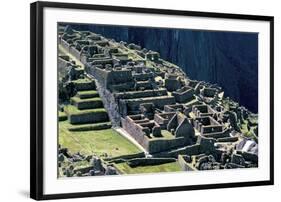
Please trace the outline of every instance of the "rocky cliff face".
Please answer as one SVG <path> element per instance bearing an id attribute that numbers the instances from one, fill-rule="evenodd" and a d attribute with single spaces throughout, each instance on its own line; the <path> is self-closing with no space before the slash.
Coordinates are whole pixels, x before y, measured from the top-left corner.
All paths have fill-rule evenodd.
<path id="1" fill-rule="evenodd" d="M 258 113 L 258 34 L 254 33 L 223 32 L 207 31 L 201 31 L 178 29 L 170 29 L 148 28 L 137 27 L 117 26 L 89 25 L 73 25 L 72 28 L 80 30 L 89 30 L 103 35 L 106 37 L 115 39 L 117 41 L 121 40 L 130 43 L 135 43 L 143 47 L 160 52 L 162 58 L 176 64 L 182 68 L 191 79 L 203 80 L 219 84 L 225 91 L 225 95 L 230 97 L 253 112 Z"/>

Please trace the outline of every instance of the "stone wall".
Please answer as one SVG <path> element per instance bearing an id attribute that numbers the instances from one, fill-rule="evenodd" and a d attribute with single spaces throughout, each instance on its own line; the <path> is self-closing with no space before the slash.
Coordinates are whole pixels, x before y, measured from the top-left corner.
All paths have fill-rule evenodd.
<path id="1" fill-rule="evenodd" d="M 124 118 L 121 118 L 121 121 L 123 129 L 127 131 L 134 139 L 148 151 L 147 149 L 148 147 L 148 138 L 145 133 L 142 129 L 142 127 L 140 127 L 136 124 L 134 124 L 133 120 L 132 120 L 128 117 Z"/>
<path id="2" fill-rule="evenodd" d="M 123 155 L 115 157 L 109 158 L 105 158 L 104 160 L 111 162 L 113 162 L 121 159 L 125 160 L 137 158 L 141 158 L 145 157 L 145 156 L 144 152 L 140 152 L 140 153 L 133 154 Z"/>
<path id="3" fill-rule="evenodd" d="M 108 89 L 112 92 L 124 92 L 134 90 L 135 83 L 133 81 L 131 82 L 126 82 L 114 85 L 114 84 L 109 85 Z"/>
<path id="4" fill-rule="evenodd" d="M 60 71 L 67 67 L 70 63 L 70 62 L 60 57 L 58 57 L 58 67 L 62 69 L 58 70 Z"/>
<path id="5" fill-rule="evenodd" d="M 154 157 L 170 157 L 177 158 L 179 154 L 180 155 L 196 155 L 200 154 L 200 144 L 196 144 L 192 145 L 183 147 L 168 151 L 161 152 L 159 153 L 153 154 Z"/>
<path id="6" fill-rule="evenodd" d="M 108 70 L 92 66 L 89 65 L 86 71 L 97 79 L 101 84 L 107 88 L 111 87 L 109 86 L 111 85 L 122 84 L 133 81 L 132 74 L 130 70 L 123 69 L 121 70 Z"/>
<path id="7" fill-rule="evenodd" d="M 96 81 L 96 88 L 99 93 L 101 99 L 102 99 L 104 107 L 106 108 L 111 122 L 113 127 L 117 127 L 120 126 L 121 122 L 121 117 L 119 111 L 118 106 L 112 93 L 108 90 L 97 80 Z"/>
<path id="8" fill-rule="evenodd" d="M 137 81 L 136 84 L 136 89 L 139 90 L 153 89 L 153 83 L 150 81 Z"/>
<path id="9" fill-rule="evenodd" d="M 114 62 L 114 60 L 108 57 L 104 58 L 91 58 L 92 60 L 91 64 L 95 66 L 96 65 L 101 65 L 104 69 L 105 65 L 109 64 L 109 65 L 113 66 Z"/>
<path id="10" fill-rule="evenodd" d="M 132 99 L 124 100 L 125 103 L 127 108 L 127 111 L 138 111 L 139 109 L 139 105 L 143 103 L 153 103 L 156 108 L 163 109 L 165 105 L 170 105 L 175 103 L 175 98 L 172 96 L 162 96 L 158 97 L 151 97 L 139 99 Z"/>
<path id="11" fill-rule="evenodd" d="M 71 45 L 64 40 L 62 38 L 60 42 L 61 44 L 65 49 L 69 51 L 70 46 Z"/>
<path id="12" fill-rule="evenodd" d="M 69 131 L 76 131 L 74 132 L 81 131 L 87 131 L 102 130 L 111 128 L 112 126 L 110 122 L 104 122 L 106 123 L 101 123 L 91 124 L 81 125 L 73 126 L 68 128 Z"/>
<path id="13" fill-rule="evenodd" d="M 172 131 L 173 129 L 175 137 L 184 137 L 184 143 L 187 144 L 193 144 L 196 138 L 195 137 L 195 133 L 193 127 L 185 115 L 181 113 L 176 113 L 169 122 L 167 126 L 167 130 Z"/>
<path id="14" fill-rule="evenodd" d="M 90 113 L 73 114 L 68 114 L 68 120 L 69 120 L 71 124 L 76 124 L 91 123 L 95 123 L 104 122 L 108 121 L 108 114 L 105 112 L 88 112 Z"/>
<path id="15" fill-rule="evenodd" d="M 181 88 L 181 82 L 177 79 L 172 79 L 168 78 L 166 79 L 165 80 L 165 89 L 166 87 L 168 91 L 175 91 L 180 88 Z"/>
<path id="16" fill-rule="evenodd" d="M 146 81 L 150 79 L 154 79 L 154 75 L 151 71 L 150 73 L 137 73 L 133 74 L 133 77 L 138 81 Z"/>
<path id="17" fill-rule="evenodd" d="M 108 76 L 108 81 L 106 81 L 110 84 L 118 84 L 132 81 L 133 80 L 131 71 L 126 69 L 121 69 L 123 70 L 112 70 Z"/>
<path id="18" fill-rule="evenodd" d="M 185 155 L 179 155 L 178 158 L 178 162 L 183 171 L 196 171 L 197 169 L 192 166 L 191 163 L 186 162 L 185 157 L 187 156 Z"/>
<path id="19" fill-rule="evenodd" d="M 167 95 L 167 90 L 165 89 L 158 89 L 156 90 L 151 90 L 139 91 L 125 92 L 119 93 L 115 93 L 115 95 L 114 95 L 116 99 L 132 99 L 137 98 L 150 97 L 159 96 L 163 96 Z"/>
<path id="20" fill-rule="evenodd" d="M 185 154 L 190 155 L 198 155 L 200 152 L 200 144 L 196 144 L 192 145 L 185 147 Z"/>
<path id="21" fill-rule="evenodd" d="M 175 114 L 175 112 L 166 112 L 168 113 L 164 113 L 156 114 L 154 116 L 154 121 L 158 123 L 161 127 L 163 129 L 167 129 L 167 126 L 169 122 Z"/>
<path id="22" fill-rule="evenodd" d="M 209 97 L 214 97 L 217 93 L 218 92 L 217 89 L 213 88 L 204 88 L 203 93 L 204 96 Z"/>
<path id="23" fill-rule="evenodd" d="M 200 144 L 200 153 L 211 154 L 215 153 L 216 151 L 214 144 L 217 141 L 213 138 L 208 138 L 201 136 L 199 136 L 197 144 Z"/>
<path id="24" fill-rule="evenodd" d="M 68 73 L 70 69 L 70 64 L 71 64 L 70 62 L 59 57 L 58 60 L 58 68 L 59 78 L 61 78 L 65 77 Z"/>
<path id="25" fill-rule="evenodd" d="M 110 71 L 107 71 L 107 70 L 92 66 L 93 65 L 87 64 L 86 67 L 86 72 L 96 78 L 99 83 L 104 86 L 107 87 L 107 78 Z"/>
<path id="26" fill-rule="evenodd" d="M 217 138 L 217 142 L 234 142 L 238 141 L 239 138 L 237 137 L 224 137 L 222 138 Z"/>
<path id="27" fill-rule="evenodd" d="M 96 89 L 95 81 L 94 80 L 86 82 L 79 82 L 79 80 L 74 81 L 76 80 L 72 81 L 72 82 L 74 85 L 76 90 L 79 91 L 88 90 L 92 90 Z"/>
<path id="28" fill-rule="evenodd" d="M 86 55 L 82 54 L 81 53 L 80 59 L 81 63 L 85 65 L 88 61 L 88 57 Z"/>
<path id="29" fill-rule="evenodd" d="M 211 125 L 209 126 L 205 126 L 201 128 L 201 132 L 202 134 L 211 133 L 222 132 L 223 130 L 223 126 L 221 125 Z"/>
<path id="30" fill-rule="evenodd" d="M 179 138 L 169 139 L 153 139 L 149 140 L 147 151 L 150 153 L 156 153 L 173 149 L 179 147 L 184 146 L 185 144 L 185 142 L 184 137 L 177 137 Z"/>
<path id="31" fill-rule="evenodd" d="M 192 100 L 194 98 L 193 94 L 194 96 L 194 90 L 191 88 L 183 87 L 185 88 L 178 91 L 174 91 L 172 94 L 175 98 L 177 102 L 181 103 L 185 103 Z"/>
<path id="32" fill-rule="evenodd" d="M 76 106 L 79 110 L 85 109 L 102 108 L 103 108 L 103 103 L 101 99 L 99 98 L 89 99 L 85 100 L 81 99 L 74 97 L 76 98 L 71 98 L 71 103 Z"/>
<path id="33" fill-rule="evenodd" d="M 80 54 L 81 56 L 80 51 L 78 51 L 75 47 L 71 46 L 70 47 L 69 52 L 76 58 L 80 60 Z"/>
<path id="34" fill-rule="evenodd" d="M 242 155 L 245 160 L 250 161 L 257 163 L 258 163 L 258 155 L 252 153 L 246 152 L 242 152 Z"/>
<path id="35" fill-rule="evenodd" d="M 128 161 L 127 162 L 129 166 L 134 167 L 140 166 L 157 165 L 167 163 L 175 162 L 177 160 L 173 158 L 134 158 L 136 159 L 132 159 Z"/>
<path id="36" fill-rule="evenodd" d="M 225 138 L 230 136 L 230 130 L 228 129 L 226 129 L 221 132 L 216 132 L 201 134 L 202 135 L 205 137 L 210 138 L 216 138 L 214 139 L 221 138 Z"/>
<path id="37" fill-rule="evenodd" d="M 205 105 L 195 105 L 193 106 L 192 107 L 192 112 L 196 115 L 194 116 L 200 117 L 211 116 L 217 112 L 210 107 L 211 106 Z"/>
<path id="38" fill-rule="evenodd" d="M 223 125 L 222 125 L 219 123 L 213 118 L 209 116 L 205 116 L 207 117 L 197 117 L 193 122 L 194 127 L 203 135 L 211 133 L 218 133 L 223 132 Z"/>
<path id="39" fill-rule="evenodd" d="M 154 153 L 161 152 L 173 149 L 174 148 L 180 147 L 185 145 L 185 141 L 184 137 L 180 137 L 172 139 L 160 138 L 149 138 L 151 132 L 149 128 L 144 126 L 145 123 L 136 124 L 133 119 L 127 116 L 126 118 L 122 118 L 122 127 L 141 145 L 150 153 Z M 143 125 L 144 127 L 141 126 Z"/>

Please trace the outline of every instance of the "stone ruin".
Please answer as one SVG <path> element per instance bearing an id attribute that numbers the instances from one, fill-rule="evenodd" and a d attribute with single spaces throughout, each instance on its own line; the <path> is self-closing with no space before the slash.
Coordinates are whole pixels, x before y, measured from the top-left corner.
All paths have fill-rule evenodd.
<path id="1" fill-rule="evenodd" d="M 139 45 L 111 40 L 93 32 L 72 30 L 70 26 L 66 26 L 63 32 L 59 33 L 59 44 L 76 58 L 82 62 L 85 67 L 85 73 L 93 78 L 99 87 L 99 92 L 103 92 L 102 102 L 106 104 L 111 121 L 128 133 L 153 157 L 161 156 L 177 158 L 183 170 L 203 170 L 252 167 L 258 167 L 258 129 L 257 116 L 224 95 L 223 89 L 217 85 L 202 81 L 198 81 L 188 78 L 181 68 L 161 58 L 159 53 L 154 51 L 143 48 Z M 73 104 L 80 108 L 87 107 L 87 104 L 79 104 L 73 99 Z M 105 173 L 114 173 L 111 167 Z M 65 62 L 66 67 L 72 62 Z"/>
<path id="2" fill-rule="evenodd" d="M 104 161 L 100 158 L 96 156 L 84 156 L 78 152 L 78 153 L 74 154 L 70 154 L 66 148 L 60 148 L 59 150 L 58 161 L 59 167 L 62 167 L 62 175 L 67 177 L 71 177 L 76 176 L 74 177 L 91 176 L 113 175 L 117 175 L 119 174 L 117 170 L 110 164 Z M 84 167 L 75 167 L 74 165 L 78 163 L 79 165 L 79 162 L 87 162 L 88 166 Z"/>

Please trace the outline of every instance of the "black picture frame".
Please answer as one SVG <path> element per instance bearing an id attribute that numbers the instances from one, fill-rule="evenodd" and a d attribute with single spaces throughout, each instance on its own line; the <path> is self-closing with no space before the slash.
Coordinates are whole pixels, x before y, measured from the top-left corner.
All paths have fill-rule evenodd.
<path id="1" fill-rule="evenodd" d="M 112 6 L 96 5 L 69 3 L 45 2 L 35 2 L 30 5 L 30 45 L 31 49 L 30 56 L 31 65 L 30 74 L 30 90 L 31 94 L 30 101 L 30 116 L 31 120 L 30 125 L 30 197 L 37 200 L 70 198 L 115 195 L 149 193 L 160 192 L 183 191 L 189 190 L 210 189 L 236 187 L 256 186 L 265 185 L 274 185 L 274 85 L 274 21 L 274 17 L 270 16 L 246 15 L 208 12 L 201 12 L 177 10 L 159 9 Z M 170 15 L 202 17 L 233 19 L 264 21 L 268 21 L 270 24 L 270 105 L 270 180 L 249 182 L 195 185 L 189 186 L 161 187 L 137 189 L 123 190 L 101 191 L 91 192 L 69 193 L 65 194 L 61 193 L 48 195 L 43 194 L 43 126 L 43 107 L 44 103 L 43 90 L 43 21 L 43 9 L 47 7 L 52 8 L 89 10 L 110 11 L 117 11 L 135 13 L 160 14 Z"/>

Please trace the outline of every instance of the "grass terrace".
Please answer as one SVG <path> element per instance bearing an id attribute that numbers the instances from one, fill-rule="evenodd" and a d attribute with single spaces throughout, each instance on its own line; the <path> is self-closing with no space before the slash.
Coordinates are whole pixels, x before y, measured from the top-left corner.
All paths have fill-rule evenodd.
<path id="1" fill-rule="evenodd" d="M 73 80 L 72 82 L 76 88 L 76 90 L 80 91 L 84 91 L 95 90 L 96 87 L 95 84 L 94 80 L 90 80 L 89 78 L 85 78 L 81 79 Z"/>
<path id="2" fill-rule="evenodd" d="M 65 112 L 63 112 L 59 111 L 58 114 L 58 120 L 61 121 L 67 120 L 67 116 Z"/>
<path id="3" fill-rule="evenodd" d="M 81 99 L 80 97 L 72 97 L 71 100 L 77 103 L 79 103 L 87 101 L 102 101 L 100 97 L 90 98 L 85 98 Z"/>
<path id="4" fill-rule="evenodd" d="M 94 123 L 107 122 L 109 119 L 108 115 L 105 109 L 103 108 L 85 109 L 85 107 L 84 106 L 82 110 L 79 109 L 75 106 L 71 105 L 67 105 L 65 108 L 65 111 L 68 116 L 68 119 L 71 124 L 79 124 Z"/>
<path id="5" fill-rule="evenodd" d="M 99 97 L 99 95 L 97 91 L 93 90 L 88 90 L 90 91 L 78 91 L 76 95 L 80 98 L 83 99 L 98 97 Z"/>
<path id="6" fill-rule="evenodd" d="M 104 122 L 100 123 L 88 124 L 84 124 L 72 125 L 72 126 L 68 128 L 71 131 L 85 131 L 98 130 L 107 129 L 112 127 L 111 122 Z"/>
<path id="7" fill-rule="evenodd" d="M 83 110 L 79 110 L 76 106 L 70 105 L 66 105 L 64 108 L 64 109 L 67 115 L 68 114 L 73 114 L 77 115 L 81 114 L 94 113 L 103 113 L 101 112 L 107 113 L 105 109 L 105 108 L 88 109 Z"/>
<path id="8" fill-rule="evenodd" d="M 241 132 L 245 134 L 249 132 L 247 127 L 248 121 L 246 120 L 245 119 L 244 123 L 241 124 Z"/>
<path id="9" fill-rule="evenodd" d="M 121 155 L 125 155 L 137 153 L 141 152 L 137 147 L 128 140 L 118 133 L 113 129 L 109 129 L 92 131 L 85 131 L 73 132 L 68 130 L 68 128 L 73 126 L 67 121 L 62 121 L 64 122 L 59 122 L 59 144 L 64 148 L 68 148 L 71 153 L 79 152 L 85 155 L 94 155 L 101 156 L 105 153 L 107 153 L 108 157 L 116 157 Z"/>
<path id="10" fill-rule="evenodd" d="M 161 130 L 161 133 L 164 138 L 169 139 L 174 139 L 175 137 L 172 133 L 167 130 Z"/>
<path id="11" fill-rule="evenodd" d="M 82 78 L 84 79 L 79 79 L 71 81 L 75 84 L 76 83 L 80 84 L 83 83 L 92 83 L 92 81 L 91 80 L 87 78 Z"/>
<path id="12" fill-rule="evenodd" d="M 158 165 L 148 166 L 140 166 L 132 168 L 127 163 L 123 163 L 115 164 L 116 168 L 120 171 L 125 174 L 133 174 L 148 173 L 152 173 L 167 172 L 171 172 L 182 171 L 181 167 L 179 166 L 178 162 L 173 162 L 171 163 L 167 163 Z"/>
<path id="13" fill-rule="evenodd" d="M 81 99 L 80 97 L 76 97 L 76 96 L 71 98 L 71 103 L 77 107 L 79 109 L 90 109 L 103 108 L 103 103 L 100 97 L 92 98 L 87 98 Z"/>

